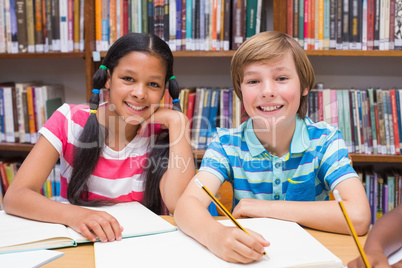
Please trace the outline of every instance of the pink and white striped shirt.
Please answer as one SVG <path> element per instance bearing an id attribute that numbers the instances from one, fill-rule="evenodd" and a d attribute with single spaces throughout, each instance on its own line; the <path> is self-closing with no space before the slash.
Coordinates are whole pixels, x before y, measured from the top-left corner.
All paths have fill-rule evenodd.
<path id="1" fill-rule="evenodd" d="M 116 151 L 104 144 L 98 164 L 88 180 L 88 196 L 89 200 L 99 199 L 112 200 L 118 202 L 141 201 L 144 193 L 144 186 L 146 163 L 146 157 L 150 150 L 149 146 L 161 128 L 159 124 L 149 125 L 148 134 L 141 136 L 136 136 L 122 151 Z M 60 154 L 61 197 L 67 199 L 67 190 L 73 166 L 73 150 L 79 143 L 78 139 L 89 116 L 89 105 L 80 105 L 64 104 L 57 110 L 39 131 L 54 147 Z"/>

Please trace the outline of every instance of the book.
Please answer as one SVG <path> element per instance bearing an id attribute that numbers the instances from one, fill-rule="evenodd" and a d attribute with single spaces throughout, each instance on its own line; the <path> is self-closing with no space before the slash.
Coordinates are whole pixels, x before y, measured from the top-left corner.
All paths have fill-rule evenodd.
<path id="1" fill-rule="evenodd" d="M 6 214 L 4 211 L 0 211 L 0 221 L 4 227 L 0 229 L 0 237 L 2 237 L 0 244 L 0 253 L 30 250 L 41 249 L 46 249 L 75 246 L 79 243 L 91 242 L 69 227 L 60 224 L 41 222 Z M 105 211 L 115 217 L 124 228 L 123 233 L 123 238 L 141 236 L 165 232 L 175 231 L 178 228 L 167 222 L 138 202 L 130 202 L 116 204 L 112 206 L 98 207 L 94 208 L 90 207 L 89 209 Z"/>
<path id="2" fill-rule="evenodd" d="M 188 267 L 190 263 L 192 267 L 238 267 L 242 265 L 226 262 L 216 256 L 202 245 L 182 232 L 177 230 L 176 232 L 141 237 L 108 243 L 95 243 L 94 247 L 95 253 L 95 264 L 97 268 L 108 267 L 123 266 L 132 260 L 132 252 L 136 252 L 136 262 L 139 266 L 156 267 Z M 249 264 L 251 267 L 343 267 L 341 260 L 332 253 L 301 227 L 297 223 L 267 218 L 252 218 L 248 219 L 240 219 L 239 222 L 243 227 L 250 229 L 262 235 L 272 244 L 265 249 L 270 258 Z M 234 226 L 230 220 L 221 220 L 220 223 L 226 226 Z M 158 258 L 155 258 L 155 247 L 157 244 Z"/>
<path id="3" fill-rule="evenodd" d="M 64 255 L 63 252 L 48 250 L 39 250 L 37 251 L 33 251 L 19 252 L 4 254 L 0 254 L 0 263 L 5 267 L 39 267 Z"/>

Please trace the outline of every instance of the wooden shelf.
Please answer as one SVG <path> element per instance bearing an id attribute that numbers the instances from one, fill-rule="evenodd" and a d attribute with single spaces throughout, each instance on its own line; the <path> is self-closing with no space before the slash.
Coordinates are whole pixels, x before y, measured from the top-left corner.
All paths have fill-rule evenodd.
<path id="1" fill-rule="evenodd" d="M 387 162 L 388 163 L 402 163 L 402 155 L 393 155 L 373 154 L 369 155 L 367 154 L 350 154 L 351 160 L 352 158 L 353 163 L 383 163 Z"/>
<path id="2" fill-rule="evenodd" d="M 12 143 L 0 142 L 0 151 L 19 151 L 28 152 L 33 148 L 34 144 L 16 143 Z"/>
<path id="3" fill-rule="evenodd" d="M 385 57 L 402 57 L 402 50 L 394 50 L 384 51 L 374 50 L 370 51 L 356 50 L 305 50 L 306 54 L 309 56 L 358 56 Z"/>
<path id="4" fill-rule="evenodd" d="M 62 53 L 58 52 L 56 53 L 25 53 L 7 54 L 9 53 L 0 54 L 0 59 L 15 59 L 19 58 L 23 59 L 34 58 L 42 58 L 40 59 L 47 58 L 82 58 L 86 57 L 84 52 L 80 52 Z"/>
<path id="5" fill-rule="evenodd" d="M 234 50 L 229 50 L 231 51 L 174 51 L 172 52 L 174 57 L 232 57 L 235 52 Z M 101 57 L 102 58 L 104 58 L 106 56 L 106 52 L 99 52 Z"/>

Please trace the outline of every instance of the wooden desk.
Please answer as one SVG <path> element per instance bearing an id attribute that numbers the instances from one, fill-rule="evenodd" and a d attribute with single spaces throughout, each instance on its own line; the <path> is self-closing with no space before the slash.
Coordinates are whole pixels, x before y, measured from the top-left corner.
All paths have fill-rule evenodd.
<path id="1" fill-rule="evenodd" d="M 358 251 L 352 237 L 348 235 L 334 234 L 310 229 L 306 228 L 307 231 L 334 254 L 341 259 L 344 265 L 359 255 Z M 87 243 L 73 247 L 58 249 L 57 250 L 65 253 L 65 255 L 43 266 L 47 268 L 63 268 L 78 267 L 91 268 L 95 267 L 95 260 L 93 243 Z M 170 216 L 162 216 L 162 218 L 175 225 L 174 218 Z M 365 236 L 359 237 L 360 242 L 363 246 L 366 240 L 367 235 Z M 227 218 L 224 217 L 216 217 L 218 220 Z"/>

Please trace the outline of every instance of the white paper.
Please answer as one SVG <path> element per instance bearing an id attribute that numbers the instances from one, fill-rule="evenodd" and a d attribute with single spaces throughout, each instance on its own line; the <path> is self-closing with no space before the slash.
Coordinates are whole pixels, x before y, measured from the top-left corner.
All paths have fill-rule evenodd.
<path id="1" fill-rule="evenodd" d="M 64 255 L 64 253 L 56 251 L 48 250 L 35 250 L 33 251 L 18 252 L 14 253 L 0 254 L 0 266 L 3 268 L 28 268 L 39 267 L 47 263 Z"/>
<path id="2" fill-rule="evenodd" d="M 398 250 L 389 256 L 388 261 L 390 265 L 391 265 L 401 260 L 402 260 L 402 248 Z"/>
<path id="3" fill-rule="evenodd" d="M 197 242 L 180 231 L 143 237 L 136 237 L 110 243 L 95 243 L 95 262 L 97 268 L 110 267 L 120 267 L 135 262 L 135 266 L 142 267 L 236 267 L 241 267 L 245 265 L 228 263 L 217 257 L 207 249 Z M 265 248 L 270 259 L 248 264 L 247 267 L 330 267 L 338 268 L 342 266 L 342 261 L 327 249 L 296 223 L 272 219 L 260 218 L 256 219 L 245 219 L 239 220 L 240 224 L 244 227 L 255 231 L 264 236 L 271 244 L 270 246 Z M 230 220 L 220 222 L 226 225 L 232 225 Z"/>

